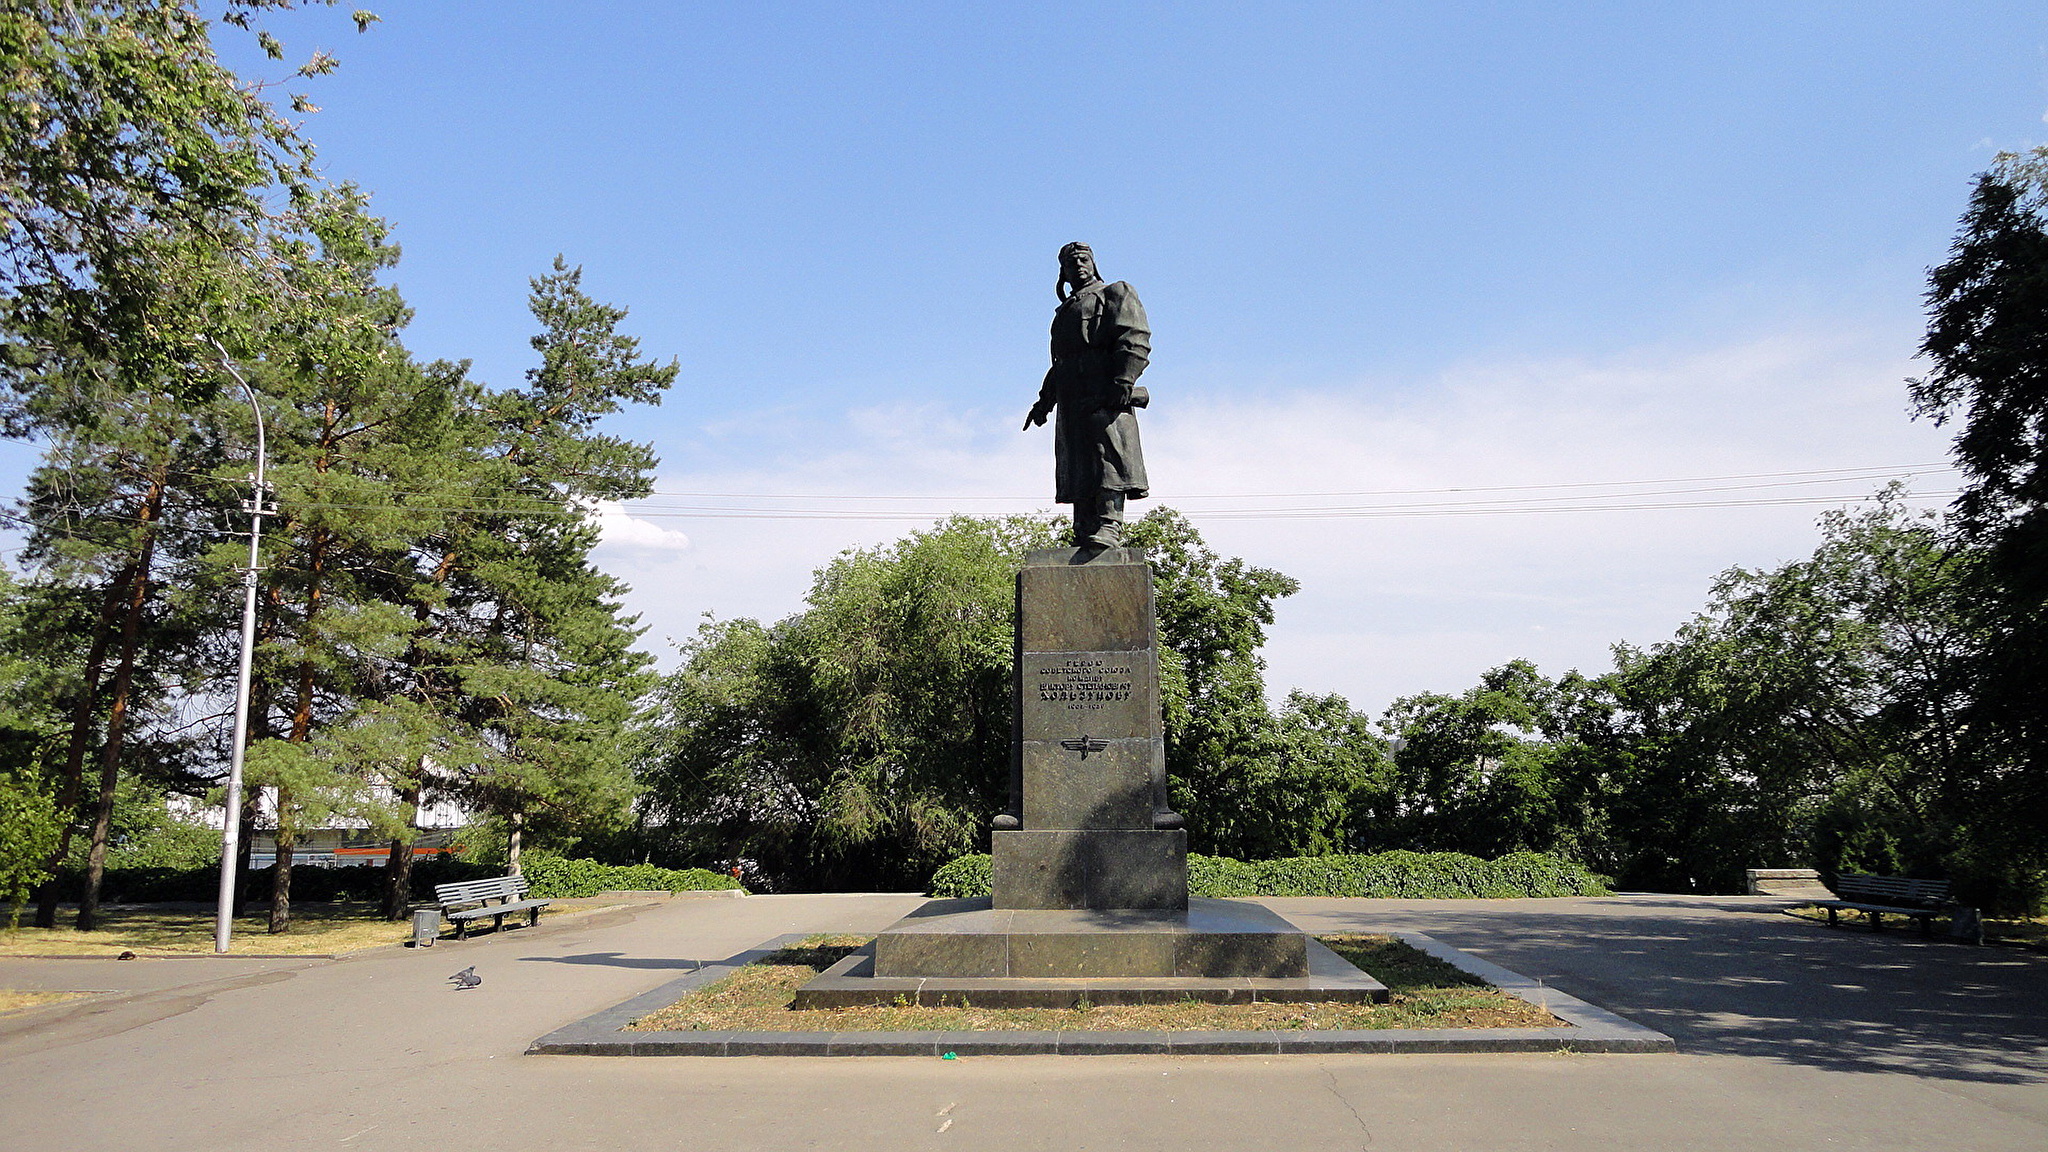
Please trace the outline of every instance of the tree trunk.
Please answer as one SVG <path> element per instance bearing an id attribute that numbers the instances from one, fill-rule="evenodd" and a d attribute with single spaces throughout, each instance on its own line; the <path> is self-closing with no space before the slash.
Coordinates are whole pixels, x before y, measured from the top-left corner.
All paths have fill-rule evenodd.
<path id="1" fill-rule="evenodd" d="M 78 820 L 78 809 L 82 798 L 84 757 L 91 737 L 99 682 L 104 670 L 108 640 L 133 570 L 125 567 L 107 586 L 85 663 L 79 695 L 74 705 L 64 764 L 60 774 L 57 808 L 64 818 L 58 842 L 46 866 L 52 877 L 38 891 L 38 903 L 34 924 L 41 928 L 55 928 L 59 891 L 59 871 L 67 857 Z"/>
<path id="2" fill-rule="evenodd" d="M 390 842 L 383 909 L 383 918 L 390 921 L 402 921 L 407 918 L 411 902 L 411 874 L 415 851 L 410 841 L 395 839 Z"/>
<path id="3" fill-rule="evenodd" d="M 276 846 L 272 880 L 271 901 L 267 930 L 271 934 L 281 934 L 289 930 L 291 873 L 295 837 L 286 817 L 289 800 L 288 790 L 280 785 L 277 789 L 277 826 L 274 838 Z"/>
<path id="4" fill-rule="evenodd" d="M 251 864 L 254 834 L 260 815 L 261 787 L 245 778 L 238 848 L 238 875 L 232 915 L 238 917 L 246 916 L 252 881 Z M 251 744 L 269 738 L 271 693 L 268 679 L 254 676 L 251 686 L 248 738 Z M 272 630 L 259 616 L 258 649 L 271 638 Z M 279 595 L 274 588 L 265 595 L 274 613 L 281 602 Z"/>
<path id="5" fill-rule="evenodd" d="M 251 862 L 255 827 L 260 815 L 260 789 L 255 785 L 245 783 L 241 800 L 240 835 L 238 839 L 236 868 L 237 878 L 231 916 L 238 919 L 246 915 L 251 881 Z"/>
<path id="6" fill-rule="evenodd" d="M 524 811 L 515 811 L 508 816 L 509 831 L 508 836 L 508 853 L 507 857 L 508 871 L 513 875 L 521 874 L 520 862 L 524 822 Z"/>
<path id="7" fill-rule="evenodd" d="M 273 871 L 272 900 L 268 931 L 273 934 L 282 933 L 289 929 L 289 897 L 292 847 L 296 837 L 289 827 L 287 790 L 280 785 L 277 794 L 277 862 Z M 288 739 L 293 743 L 304 744 L 310 739 L 315 709 L 316 669 L 312 659 L 302 659 L 298 667 L 298 696 Z M 316 529 L 309 552 L 310 587 L 304 625 L 310 636 L 324 599 L 323 579 L 326 557 L 327 533 Z"/>
<path id="8" fill-rule="evenodd" d="M 386 886 L 383 909 L 384 918 L 393 922 L 406 919 L 411 900 L 411 874 L 414 857 L 413 844 L 417 837 L 418 804 L 421 790 L 415 786 L 401 789 L 400 797 L 409 812 L 407 836 L 403 839 L 392 839 L 387 863 Z"/>
<path id="9" fill-rule="evenodd" d="M 159 469 L 138 511 L 143 535 L 133 569 L 130 592 L 120 632 L 120 645 L 102 754 L 100 786 L 93 819 L 84 890 L 77 919 L 78 930 L 89 931 L 98 928 L 101 887 L 130 706 L 134 672 L 140 641 L 141 621 L 148 601 L 149 581 L 156 537 L 155 522 L 161 511 L 165 475 Z"/>

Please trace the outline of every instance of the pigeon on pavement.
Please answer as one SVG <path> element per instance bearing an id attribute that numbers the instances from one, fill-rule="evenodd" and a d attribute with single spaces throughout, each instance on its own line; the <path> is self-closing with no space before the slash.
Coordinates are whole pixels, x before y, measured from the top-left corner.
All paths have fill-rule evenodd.
<path id="1" fill-rule="evenodd" d="M 481 977 L 476 975 L 474 966 L 470 966 L 452 975 L 449 979 L 455 986 L 456 990 L 462 990 L 476 987 L 482 983 Z"/>

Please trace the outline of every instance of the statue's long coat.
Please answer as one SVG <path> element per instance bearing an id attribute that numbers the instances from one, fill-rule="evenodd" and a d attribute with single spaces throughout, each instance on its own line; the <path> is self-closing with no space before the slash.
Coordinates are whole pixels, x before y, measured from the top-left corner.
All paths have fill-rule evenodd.
<path id="1" fill-rule="evenodd" d="M 1135 382 L 1149 362 L 1150 330 L 1142 304 L 1127 282 L 1098 283 L 1072 293 L 1057 309 L 1051 328 L 1051 365 L 1040 392 L 1040 405 L 1056 401 L 1055 446 L 1056 502 L 1072 504 L 1089 500 L 1102 491 L 1123 492 L 1127 498 L 1145 498 L 1149 490 L 1136 419 L 1130 403 Z"/>

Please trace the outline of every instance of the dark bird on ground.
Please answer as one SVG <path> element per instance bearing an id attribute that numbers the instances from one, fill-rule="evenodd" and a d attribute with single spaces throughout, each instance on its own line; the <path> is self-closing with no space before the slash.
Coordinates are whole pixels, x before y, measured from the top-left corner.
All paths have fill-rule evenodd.
<path id="1" fill-rule="evenodd" d="M 476 987 L 482 983 L 481 977 L 476 975 L 474 966 L 470 966 L 454 974 L 448 978 L 454 985 L 457 991 Z"/>

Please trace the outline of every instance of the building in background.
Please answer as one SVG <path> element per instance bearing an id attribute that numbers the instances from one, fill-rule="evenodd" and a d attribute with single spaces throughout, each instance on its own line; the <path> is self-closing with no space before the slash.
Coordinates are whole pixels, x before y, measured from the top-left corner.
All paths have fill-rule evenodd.
<path id="1" fill-rule="evenodd" d="M 360 864 L 385 865 L 389 859 L 390 839 L 375 832 L 366 819 L 336 816 L 314 828 L 300 830 L 293 851 L 293 866 L 340 867 Z M 421 806 L 416 822 L 419 832 L 414 844 L 415 860 L 453 853 L 458 834 L 476 821 L 476 816 L 450 800 Z M 250 845 L 250 867 L 260 869 L 274 864 L 276 855 L 275 789 L 262 788 L 256 822 L 247 832 Z M 218 806 L 179 805 L 173 798 L 174 815 L 190 823 L 219 829 L 224 821 Z M 397 806 L 396 794 L 385 789 L 376 799 Z"/>

